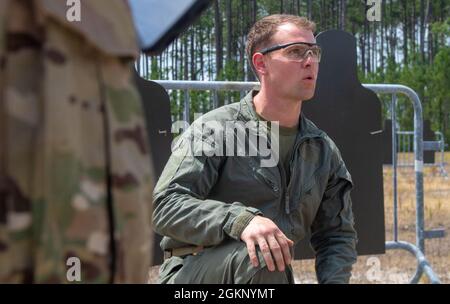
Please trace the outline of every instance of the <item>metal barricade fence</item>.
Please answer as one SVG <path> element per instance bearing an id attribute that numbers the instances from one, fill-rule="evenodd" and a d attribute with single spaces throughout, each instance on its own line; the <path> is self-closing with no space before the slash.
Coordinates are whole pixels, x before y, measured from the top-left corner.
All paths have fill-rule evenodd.
<path id="1" fill-rule="evenodd" d="M 395 84 L 362 84 L 365 88 L 369 89 L 378 94 L 390 94 L 392 97 L 391 102 L 392 128 L 393 190 L 393 210 L 394 214 L 393 233 L 393 241 L 387 241 L 385 246 L 387 250 L 399 249 L 408 251 L 416 258 L 417 262 L 416 272 L 409 282 L 416 284 L 424 273 L 432 283 L 440 283 L 440 280 L 432 268 L 425 255 L 425 238 L 438 238 L 444 236 L 445 231 L 440 229 L 426 231 L 424 223 L 423 155 L 424 149 L 436 148 L 434 142 L 423 142 L 423 115 L 421 102 L 416 92 L 407 86 Z M 396 149 L 397 145 L 396 113 L 395 113 L 397 98 L 397 94 L 402 94 L 407 96 L 412 103 L 414 110 L 414 118 L 413 145 L 414 158 L 413 160 L 415 175 L 416 213 L 416 244 L 398 240 L 397 171 L 398 166 Z M 243 93 L 259 86 L 258 82 L 199 81 L 179 81 L 153 80 L 168 90 L 181 90 L 185 92 L 184 97 L 184 103 L 183 120 L 189 123 L 190 111 L 190 101 L 188 92 L 192 90 L 206 90 L 213 92 L 213 108 L 218 107 L 217 91 L 221 90 L 230 91 L 239 91 L 243 97 Z"/>
<path id="2" fill-rule="evenodd" d="M 413 155 L 414 150 L 412 145 L 413 141 L 414 133 L 413 131 L 397 131 L 397 167 L 403 167 L 414 166 L 414 153 Z"/>
<path id="3" fill-rule="evenodd" d="M 414 152 L 412 142 L 413 144 L 414 131 L 397 131 L 397 147 L 398 161 L 397 165 L 400 167 L 410 167 L 414 166 Z M 425 145 L 424 150 L 436 152 L 437 159 L 435 159 L 434 163 L 424 164 L 424 166 L 430 166 L 437 167 L 441 175 L 447 178 L 448 176 L 445 167 L 445 148 L 446 146 L 444 137 L 442 132 L 438 131 L 435 132 L 436 140 L 434 141 L 425 141 Z"/>

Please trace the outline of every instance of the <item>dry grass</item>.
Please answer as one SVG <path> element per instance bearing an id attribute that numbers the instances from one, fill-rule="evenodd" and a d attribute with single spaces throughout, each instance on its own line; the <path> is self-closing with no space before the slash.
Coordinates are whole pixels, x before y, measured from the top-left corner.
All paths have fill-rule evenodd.
<path id="1" fill-rule="evenodd" d="M 446 237 L 441 239 L 432 239 L 426 240 L 426 256 L 432 267 L 439 277 L 442 283 L 450 283 L 450 237 L 448 233 L 450 229 L 450 178 L 446 179 L 440 173 L 438 169 L 427 166 L 424 170 L 425 229 L 445 228 L 447 233 Z M 360 256 L 353 269 L 353 275 L 350 283 L 407 283 L 416 270 L 416 259 L 409 253 L 403 250 L 388 250 L 386 254 L 374 256 Z M 415 244 L 415 180 L 413 168 L 401 168 L 398 173 L 398 188 L 399 240 Z M 384 176 L 385 215 L 386 231 L 386 240 L 393 240 L 393 198 L 392 171 L 391 167 L 384 167 Z M 314 260 L 294 261 L 293 266 L 297 283 L 317 283 L 314 268 Z M 158 266 L 154 266 L 150 271 L 150 282 L 156 282 Z M 445 156 L 446 163 L 450 165 L 450 151 Z M 447 172 L 450 177 L 450 166 L 446 165 Z M 427 282 L 427 277 L 423 276 L 421 282 Z M 436 160 L 440 159 L 438 155 L 436 155 Z"/>

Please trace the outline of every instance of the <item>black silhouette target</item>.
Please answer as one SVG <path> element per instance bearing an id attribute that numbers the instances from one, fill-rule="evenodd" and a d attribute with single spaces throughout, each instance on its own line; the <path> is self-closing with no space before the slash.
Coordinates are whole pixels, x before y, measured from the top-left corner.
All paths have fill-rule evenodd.
<path id="1" fill-rule="evenodd" d="M 165 89 L 155 82 L 145 80 L 136 74 L 136 82 L 143 101 L 143 106 L 148 132 L 151 154 L 151 160 L 154 170 L 156 182 L 161 174 L 163 169 L 169 158 L 171 153 L 171 145 L 172 141 L 171 126 L 170 99 Z M 152 261 L 153 265 L 158 265 L 163 263 L 163 253 L 159 244 L 163 236 L 155 233 L 154 236 L 153 253 L 153 257 Z"/>
<path id="2" fill-rule="evenodd" d="M 356 40 L 352 35 L 346 32 L 337 30 L 330 30 L 317 35 L 317 42 L 322 48 L 323 52 L 320 65 L 315 96 L 310 100 L 303 102 L 302 112 L 333 139 L 340 151 L 354 182 L 354 187 L 351 194 L 355 219 L 355 224 L 359 241 L 357 247 L 358 255 L 385 253 L 384 201 L 383 196 L 383 178 L 382 171 L 383 153 L 381 137 L 381 104 L 376 94 L 362 86 L 357 77 L 356 48 Z M 309 258 L 313 256 L 308 237 L 296 247 L 295 258 Z"/>

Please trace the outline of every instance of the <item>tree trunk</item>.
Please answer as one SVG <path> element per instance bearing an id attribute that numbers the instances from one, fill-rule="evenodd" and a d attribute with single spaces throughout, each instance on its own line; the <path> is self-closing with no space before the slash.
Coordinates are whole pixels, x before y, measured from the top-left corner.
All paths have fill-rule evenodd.
<path id="1" fill-rule="evenodd" d="M 404 65 L 407 66 L 408 62 L 408 18 L 407 13 L 408 15 L 407 8 L 407 4 L 406 0 L 402 0 L 403 14 L 403 53 Z"/>
<path id="2" fill-rule="evenodd" d="M 377 45 L 376 41 L 377 35 L 376 36 L 378 22 L 372 22 L 372 66 L 372 71 L 375 72 L 376 72 L 377 59 L 377 53 L 378 55 L 377 49 Z"/>
<path id="3" fill-rule="evenodd" d="M 172 54 L 173 61 L 172 66 L 172 76 L 171 74 L 172 79 L 176 80 L 177 78 L 177 74 L 178 58 L 177 54 L 178 48 L 178 39 L 175 39 L 173 43 L 173 46 L 171 50 Z"/>
<path id="4" fill-rule="evenodd" d="M 366 73 L 370 73 L 371 71 L 370 62 L 370 36 L 368 31 L 368 27 L 369 27 L 367 18 L 365 18 L 364 23 L 364 47 L 366 50 L 367 47 L 367 52 L 365 51 L 366 55 Z"/>
<path id="5" fill-rule="evenodd" d="M 332 10 L 332 3 L 331 1 L 327 1 L 326 10 L 326 15 L 325 19 L 329 21 L 328 26 L 328 28 L 335 28 L 333 17 Z"/>
<path id="6" fill-rule="evenodd" d="M 199 28 L 199 43 L 198 48 L 199 52 L 200 68 L 200 76 L 202 81 L 205 79 L 204 74 L 204 55 L 203 51 L 204 41 L 204 33 L 203 28 L 201 25 Z"/>
<path id="7" fill-rule="evenodd" d="M 365 33 L 364 35 L 360 35 L 359 40 L 360 44 L 361 62 L 362 71 L 365 76 L 366 74 L 366 70 L 365 53 Z"/>
<path id="8" fill-rule="evenodd" d="M 214 21 L 215 29 L 215 41 L 216 63 L 216 79 L 220 76 L 223 69 L 223 52 L 222 31 L 222 21 L 219 3 L 219 0 L 215 0 L 214 3 L 214 17 L 215 23 Z"/>
<path id="9" fill-rule="evenodd" d="M 245 79 L 248 81 L 256 81 L 256 78 L 252 70 L 249 60 L 247 60 L 247 65 L 246 72 L 244 76 L 244 80 Z M 252 13 L 251 20 L 252 25 L 256 22 L 257 14 L 257 4 L 256 0 L 252 0 Z M 244 52 L 244 56 L 246 57 L 245 50 Z"/>
<path id="10" fill-rule="evenodd" d="M 434 49 L 433 40 L 434 36 L 431 30 L 430 26 L 428 26 L 428 43 L 429 63 L 431 64 L 433 63 L 434 55 Z M 427 20 L 429 25 L 433 23 L 433 4 L 430 0 L 429 2 L 428 16 L 428 20 Z"/>
<path id="11" fill-rule="evenodd" d="M 208 80 L 213 80 L 213 78 L 212 73 L 213 75 L 212 68 L 212 50 L 211 50 L 213 46 L 212 45 L 212 30 L 211 28 L 208 32 L 208 42 L 209 40 L 207 52 L 208 64 Z"/>
<path id="12" fill-rule="evenodd" d="M 231 61 L 232 55 L 232 45 L 233 41 L 232 28 L 232 8 L 231 1 L 233 0 L 227 0 L 226 5 L 226 14 L 227 34 L 227 62 Z"/>
<path id="13" fill-rule="evenodd" d="M 183 48 L 184 52 L 183 56 L 184 60 L 184 69 L 183 74 L 184 80 L 188 80 L 189 76 L 189 59 L 188 54 L 189 56 L 188 47 L 188 40 L 186 36 L 183 39 Z"/>
<path id="14" fill-rule="evenodd" d="M 307 0 L 307 18 L 311 20 L 312 20 L 312 4 L 311 0 Z"/>
<path id="15" fill-rule="evenodd" d="M 320 3 L 320 11 L 319 9 L 320 22 L 321 26 L 324 26 L 324 4 L 323 0 Z M 308 0 L 308 9 L 310 9 L 310 0 Z M 308 13 L 310 15 L 312 14 L 309 10 Z M 310 19 L 311 19 L 311 17 L 307 17 Z"/>
<path id="16" fill-rule="evenodd" d="M 164 76 L 165 78 L 163 79 L 168 79 L 169 77 L 169 56 L 170 58 L 169 53 L 168 51 L 163 52 L 165 53 L 165 65 Z"/>
<path id="17" fill-rule="evenodd" d="M 159 54 L 158 58 L 159 72 L 158 70 L 159 77 L 157 77 L 161 79 L 162 77 L 161 70 L 162 72 L 162 54 Z"/>
<path id="18" fill-rule="evenodd" d="M 395 23 L 394 21 L 393 0 L 390 0 L 390 17 L 391 21 L 390 28 L 390 38 L 391 54 L 393 62 L 396 62 L 396 53 L 397 37 L 397 33 Z"/>
<path id="19" fill-rule="evenodd" d="M 385 42 L 384 38 L 385 34 L 384 28 L 385 29 L 386 18 L 385 17 L 386 10 L 385 9 L 385 1 L 383 1 L 382 4 L 382 13 L 380 27 L 381 38 L 380 53 L 380 63 L 381 71 L 384 75 L 384 46 Z"/>
<path id="20" fill-rule="evenodd" d="M 238 74 L 239 72 L 239 78 L 243 80 L 242 77 L 245 77 L 244 69 L 245 59 L 245 38 L 246 30 L 247 26 L 246 17 L 247 16 L 244 11 L 245 6 L 246 7 L 245 3 L 248 1 L 241 0 L 241 8 L 242 14 L 241 23 L 240 38 L 239 59 L 239 69 Z"/>
<path id="21" fill-rule="evenodd" d="M 345 31 L 346 29 L 346 17 L 347 1 L 345 0 L 341 0 L 341 18 L 340 25 L 341 29 Z"/>
<path id="22" fill-rule="evenodd" d="M 197 78 L 197 72 L 195 51 L 195 38 L 194 31 L 195 33 L 195 28 L 191 28 L 190 41 L 190 68 L 191 80 L 196 80 Z"/>
<path id="23" fill-rule="evenodd" d="M 416 21 L 416 10 L 415 1 L 412 1 L 413 9 L 412 18 L 410 22 L 410 38 L 412 42 L 412 51 L 413 57 L 415 57 L 416 51 L 416 33 L 415 29 Z"/>
<path id="24" fill-rule="evenodd" d="M 363 28 L 361 49 L 362 57 L 362 63 L 363 71 L 364 75 L 366 75 L 368 70 L 367 63 L 366 49 L 367 37 L 367 18 L 364 18 Z M 363 10 L 363 14 L 365 15 L 365 10 Z"/>
<path id="25" fill-rule="evenodd" d="M 442 24 L 444 21 L 444 16 L 447 11 L 447 15 L 448 13 L 448 8 L 446 12 L 445 10 L 444 1 L 445 0 L 441 0 L 440 3 L 440 15 L 439 20 Z M 445 36 L 446 36 L 442 31 L 440 35 L 440 40 L 439 44 L 443 46 L 445 45 Z"/>
<path id="26" fill-rule="evenodd" d="M 426 0 L 420 0 L 420 20 L 419 45 L 421 56 L 422 62 L 425 62 L 424 43 L 425 29 L 425 8 L 424 1 Z"/>
<path id="27" fill-rule="evenodd" d="M 257 6 L 257 0 L 252 0 L 252 17 L 251 21 L 252 25 L 256 22 L 257 16 L 257 11 L 258 7 Z"/>

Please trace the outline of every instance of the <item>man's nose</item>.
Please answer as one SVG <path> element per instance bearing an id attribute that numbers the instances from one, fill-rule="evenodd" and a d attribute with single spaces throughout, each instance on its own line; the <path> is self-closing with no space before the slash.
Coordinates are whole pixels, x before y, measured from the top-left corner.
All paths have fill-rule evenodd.
<path id="1" fill-rule="evenodd" d="M 303 68 L 306 68 L 311 66 L 313 62 L 313 58 L 312 54 L 308 54 L 306 58 L 303 61 Z"/>

